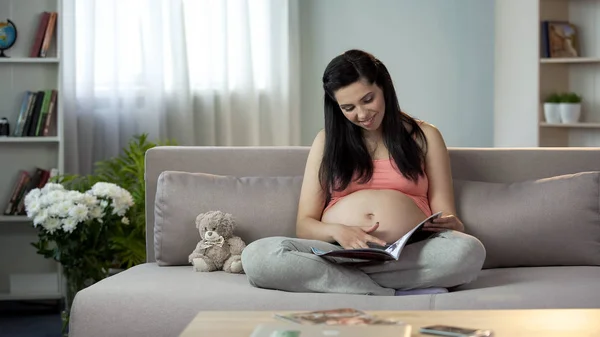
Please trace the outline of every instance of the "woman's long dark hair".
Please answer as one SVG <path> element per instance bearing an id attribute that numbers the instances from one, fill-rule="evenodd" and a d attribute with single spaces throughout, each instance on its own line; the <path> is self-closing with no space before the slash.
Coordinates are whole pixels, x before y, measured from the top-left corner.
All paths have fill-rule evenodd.
<path id="1" fill-rule="evenodd" d="M 323 75 L 324 101 L 325 147 L 319 174 L 320 183 L 325 193 L 327 204 L 331 198 L 331 192 L 345 189 L 357 173 L 359 182 L 364 183 L 371 179 L 373 172 L 373 161 L 365 143 L 361 128 L 347 119 L 335 99 L 334 92 L 359 80 L 365 80 L 372 84 L 378 85 L 382 90 L 385 102 L 385 112 L 381 127 L 383 141 L 400 172 L 409 179 L 416 181 L 424 172 L 423 168 L 426 139 L 421 129 L 413 118 L 401 111 L 391 77 L 385 66 L 371 54 L 358 50 L 350 50 L 333 59 L 326 68 Z M 423 146 L 422 148 L 415 139 L 419 140 Z"/>

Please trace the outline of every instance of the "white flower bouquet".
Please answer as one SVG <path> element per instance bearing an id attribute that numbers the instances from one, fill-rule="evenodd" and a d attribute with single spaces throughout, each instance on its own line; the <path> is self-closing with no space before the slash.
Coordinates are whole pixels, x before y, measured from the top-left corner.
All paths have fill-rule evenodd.
<path id="1" fill-rule="evenodd" d="M 126 190 L 115 184 L 103 182 L 98 182 L 85 192 L 65 189 L 63 185 L 56 183 L 48 183 L 41 189 L 37 188 L 30 191 L 26 196 L 24 200 L 25 209 L 29 218 L 33 220 L 33 225 L 38 231 L 38 241 L 31 244 L 36 247 L 38 253 L 47 258 L 51 258 L 59 262 L 67 279 L 69 291 L 67 295 L 68 306 L 77 291 L 108 276 L 108 272 L 115 257 L 115 252 L 111 241 L 117 231 L 121 230 L 121 226 L 130 224 L 127 216 L 128 210 L 134 205 L 132 195 Z"/>
<path id="2" fill-rule="evenodd" d="M 47 183 L 43 188 L 31 190 L 26 196 L 24 202 L 27 216 L 32 219 L 34 227 L 40 226 L 50 234 L 60 231 L 71 234 L 80 225 L 90 221 L 104 222 L 106 217 L 119 216 L 121 221 L 126 224 L 129 222 L 125 215 L 127 211 L 133 204 L 132 196 L 128 191 L 112 183 L 98 182 L 90 190 L 84 193 L 78 191 L 66 190 L 61 184 L 53 183 Z"/>

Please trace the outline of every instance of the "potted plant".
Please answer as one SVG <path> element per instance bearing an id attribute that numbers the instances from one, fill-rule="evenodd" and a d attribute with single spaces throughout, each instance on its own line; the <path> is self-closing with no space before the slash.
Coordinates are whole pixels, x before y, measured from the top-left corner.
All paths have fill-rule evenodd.
<path id="1" fill-rule="evenodd" d="M 573 92 L 569 92 L 562 95 L 561 100 L 559 107 L 560 118 L 563 123 L 576 123 L 579 121 L 581 113 L 581 105 L 582 97 Z"/>
<path id="2" fill-rule="evenodd" d="M 28 192 L 24 200 L 27 216 L 32 219 L 38 235 L 38 241 L 31 244 L 36 248 L 38 253 L 61 264 L 67 285 L 66 307 L 62 314 L 63 324 L 63 335 L 67 334 L 71 306 L 76 293 L 86 287 L 107 277 L 112 263 L 119 252 L 111 243 L 114 232 L 130 225 L 130 211 L 134 204 L 133 197 L 129 191 L 115 184 L 103 182 L 98 182 L 85 192 L 67 189 L 63 185 L 49 182 L 42 188 L 36 188 Z"/>
<path id="3" fill-rule="evenodd" d="M 28 213 L 34 220 L 38 217 L 39 241 L 34 244 L 40 254 L 55 259 L 61 263 L 67 280 L 66 310 L 62 312 L 63 326 L 63 334 L 67 334 L 71 302 L 78 291 L 96 282 L 117 272 L 145 262 L 145 184 L 144 180 L 146 151 L 156 146 L 176 145 L 175 141 L 171 140 L 154 142 L 149 141 L 147 133 L 133 137 L 120 155 L 95 163 L 94 174 L 87 175 L 67 174 L 53 177 L 48 185 L 29 196 Z M 99 200 L 104 211 L 102 215 L 88 211 L 91 215 L 84 220 L 76 223 L 72 220 L 60 219 L 61 223 L 67 222 L 75 227 L 72 233 L 64 233 L 64 224 L 53 230 L 57 225 L 57 220 L 47 220 L 38 216 L 40 203 L 49 203 L 50 199 L 47 195 L 52 195 L 52 199 L 62 199 L 75 204 L 74 200 L 89 195 Z M 125 199 L 127 208 L 123 214 L 123 200 Z M 93 212 L 99 212 L 93 205 Z M 84 198 L 88 201 L 93 201 L 88 197 Z M 112 213 L 116 209 L 120 214 Z M 114 201 L 121 201 L 116 206 Z M 57 248 L 48 248 L 52 245 Z"/>
<path id="4" fill-rule="evenodd" d="M 560 116 L 560 111 L 559 107 L 561 102 L 561 96 L 557 93 L 551 93 L 546 99 L 544 103 L 544 115 L 546 123 L 554 124 L 562 122 Z"/>

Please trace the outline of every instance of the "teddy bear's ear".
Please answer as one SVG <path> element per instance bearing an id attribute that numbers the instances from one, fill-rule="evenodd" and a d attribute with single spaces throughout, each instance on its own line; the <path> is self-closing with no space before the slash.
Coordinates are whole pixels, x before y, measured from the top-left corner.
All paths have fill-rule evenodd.
<path id="1" fill-rule="evenodd" d="M 228 213 L 225 213 L 224 218 L 228 221 L 232 228 L 236 228 L 234 227 L 236 226 L 235 219 L 232 214 Z"/>
<path id="2" fill-rule="evenodd" d="M 204 218 L 206 215 L 206 213 L 202 213 L 198 215 L 195 220 L 195 227 L 199 229 L 201 227 L 201 223 Z"/>

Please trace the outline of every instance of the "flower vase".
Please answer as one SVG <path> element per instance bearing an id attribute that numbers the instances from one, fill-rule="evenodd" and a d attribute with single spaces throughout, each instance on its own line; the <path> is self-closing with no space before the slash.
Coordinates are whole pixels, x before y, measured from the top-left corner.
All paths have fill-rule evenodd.
<path id="1" fill-rule="evenodd" d="M 75 297 L 78 291 L 82 290 L 85 286 L 85 282 L 79 278 L 71 275 L 73 274 L 65 271 L 66 287 L 66 293 L 64 307 L 63 311 L 61 312 L 62 330 L 62 337 L 68 337 L 69 326 L 70 318 L 70 313 L 73 303 Z"/>

